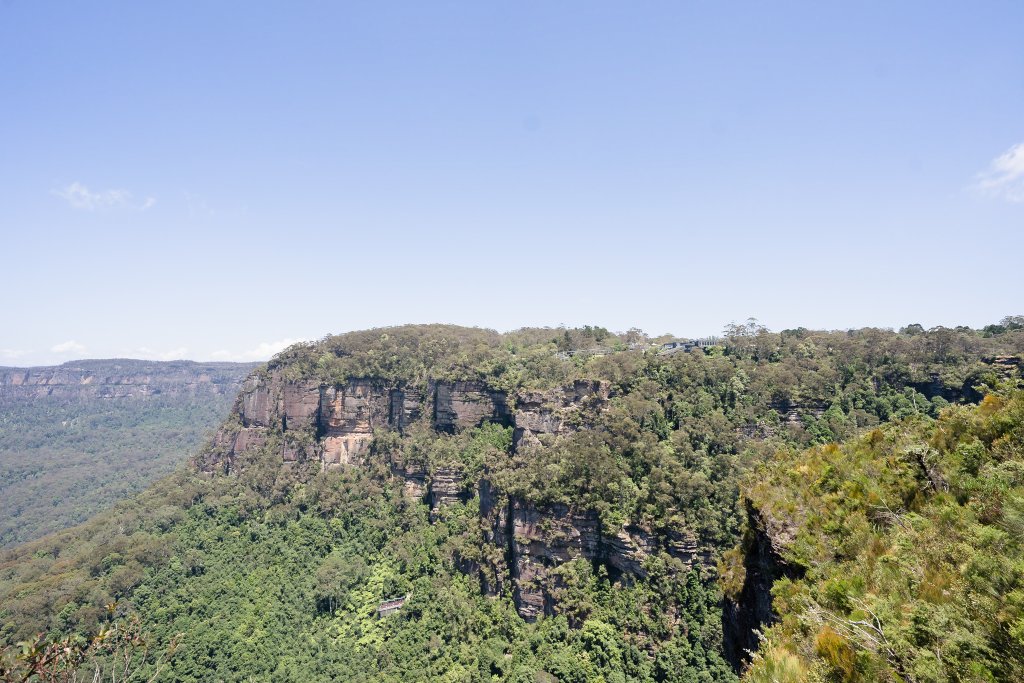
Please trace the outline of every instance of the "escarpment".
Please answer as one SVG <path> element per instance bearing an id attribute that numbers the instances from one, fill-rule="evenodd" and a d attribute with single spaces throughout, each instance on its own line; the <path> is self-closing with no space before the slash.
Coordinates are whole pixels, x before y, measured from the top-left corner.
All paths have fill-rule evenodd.
<path id="1" fill-rule="evenodd" d="M 510 424 L 507 393 L 489 389 L 480 382 L 427 382 L 425 387 L 405 388 L 374 378 L 358 378 L 332 385 L 314 380 L 290 380 L 279 370 L 253 374 L 245 383 L 235 406 L 233 418 L 214 439 L 214 449 L 199 460 L 199 467 L 205 472 L 229 471 L 237 455 L 264 446 L 271 433 L 310 431 L 317 438 L 317 447 L 308 455 L 319 460 L 324 468 L 356 464 L 365 455 L 377 429 L 389 429 L 401 432 L 425 416 L 430 416 L 431 427 L 438 432 L 454 433 L 489 422 Z"/>
<path id="2" fill-rule="evenodd" d="M 604 565 L 612 579 L 630 582 L 648 577 L 651 562 L 656 562 L 667 571 L 679 574 L 695 568 L 710 572 L 709 555 L 700 551 L 697 539 L 685 531 L 661 536 L 629 523 L 611 531 L 605 528 L 599 516 L 591 510 L 575 510 L 563 504 L 538 505 L 513 497 L 503 499 L 491 489 L 481 497 L 482 514 L 489 523 L 487 540 L 503 551 L 503 556 L 490 571 L 480 571 L 487 591 L 495 593 L 503 589 L 501 577 L 506 576 L 511 580 L 513 598 L 519 615 L 529 621 L 558 612 L 559 593 L 566 587 L 559 567 L 577 559 Z M 489 576 L 499 576 L 497 586 L 486 585 Z"/>
<path id="3" fill-rule="evenodd" d="M 423 462 L 401 446 L 371 455 L 375 436 L 388 432 L 400 436 L 419 424 L 439 435 L 454 435 L 485 424 L 495 424 L 512 430 L 511 452 L 543 448 L 592 425 L 613 396 L 609 384 L 595 380 L 578 380 L 553 389 L 508 392 L 491 388 L 478 381 L 427 381 L 413 387 L 377 378 L 353 378 L 341 383 L 289 379 L 280 368 L 256 373 L 247 380 L 236 403 L 233 417 L 196 463 L 205 473 L 232 473 L 242 466 L 241 459 L 279 441 L 282 467 L 306 461 L 324 470 L 364 466 L 372 456 L 380 458 L 392 475 L 402 480 L 406 494 L 429 504 L 431 520 L 436 520 L 449 506 L 478 494 L 486 544 L 494 549 L 486 562 L 465 562 L 462 570 L 478 576 L 485 591 L 493 595 L 509 588 L 520 616 L 528 620 L 556 613 L 563 582 L 558 568 L 576 558 L 604 565 L 613 579 L 627 581 L 648 576 L 650 560 L 667 561 L 672 571 L 684 571 L 694 567 L 710 568 L 707 552 L 700 552 L 697 539 L 685 530 L 659 536 L 632 523 L 608 530 L 594 510 L 575 509 L 563 504 L 539 504 L 501 492 L 484 471 L 468 475 L 459 465 Z"/>
<path id="4" fill-rule="evenodd" d="M 66 400 L 121 399 L 143 399 L 156 396 L 173 397 L 224 395 L 230 396 L 237 393 L 245 376 L 255 365 L 251 363 L 200 363 L 189 361 L 175 361 L 165 362 L 120 359 L 74 361 L 58 366 L 23 368 L 0 368 L 0 401 L 25 401 L 45 398 Z"/>

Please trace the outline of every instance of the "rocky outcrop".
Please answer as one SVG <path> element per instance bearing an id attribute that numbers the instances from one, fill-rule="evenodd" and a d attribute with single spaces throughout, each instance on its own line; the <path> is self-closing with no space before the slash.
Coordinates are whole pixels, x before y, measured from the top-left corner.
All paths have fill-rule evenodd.
<path id="1" fill-rule="evenodd" d="M 429 493 L 429 500 L 431 507 L 431 521 L 435 520 L 444 508 L 459 502 L 463 502 L 469 498 L 469 493 L 465 488 L 465 478 L 460 469 L 456 467 L 438 467 L 430 474 Z"/>
<path id="2" fill-rule="evenodd" d="M 511 417 L 507 402 L 507 395 L 503 392 L 490 389 L 478 382 L 441 382 L 436 385 L 434 400 L 434 426 L 438 431 L 452 433 L 475 427 L 487 422 L 510 424 Z"/>
<path id="3" fill-rule="evenodd" d="M 391 413 L 391 402 L 395 397 L 396 392 L 389 389 L 382 383 L 371 380 L 361 379 L 348 381 L 344 386 L 321 387 L 319 407 L 319 430 L 323 434 L 322 447 L 322 461 L 325 468 L 356 464 L 368 452 L 374 429 L 389 425 Z"/>
<path id="4" fill-rule="evenodd" d="M 160 396 L 186 396 L 235 395 L 254 364 L 234 363 L 200 363 L 189 361 L 162 362 L 118 359 L 114 360 L 76 361 L 57 366 L 24 368 L 0 368 L 0 401 L 37 399 L 47 397 L 70 400 L 113 399 L 133 399 Z"/>
<path id="5" fill-rule="evenodd" d="M 263 374 L 256 373 L 246 380 L 240 396 L 238 409 L 242 424 L 247 427 L 269 427 L 279 425 L 283 431 L 299 429 L 310 424 L 316 420 L 320 404 L 320 383 L 311 381 L 295 382 L 283 380 L 279 373 Z"/>
<path id="6" fill-rule="evenodd" d="M 284 382 L 282 388 L 281 407 L 280 411 L 283 418 L 282 429 L 286 431 L 299 429 L 318 422 L 320 406 L 320 398 L 321 388 L 319 382 Z"/>
<path id="7" fill-rule="evenodd" d="M 659 548 L 656 538 L 645 530 L 633 525 L 626 525 L 615 534 L 602 539 L 603 543 L 602 553 L 609 565 L 622 575 L 644 578 L 649 574 L 644 565 L 645 560 L 658 552 Z"/>
<path id="8" fill-rule="evenodd" d="M 605 382 L 579 380 L 569 385 L 547 391 L 532 391 L 520 393 L 516 398 L 516 410 L 514 416 L 513 444 L 516 449 L 529 445 L 539 445 L 541 435 L 559 436 L 571 433 L 591 424 L 609 398 L 609 388 Z"/>
<path id="9" fill-rule="evenodd" d="M 817 403 L 804 404 L 791 401 L 787 400 L 778 401 L 771 404 L 772 408 L 779 413 L 782 424 L 793 426 L 799 426 L 803 425 L 803 418 L 808 416 L 817 419 L 821 417 L 829 407 L 827 404 Z"/>
<path id="10" fill-rule="evenodd" d="M 536 506 L 518 499 L 504 499 L 486 479 L 480 482 L 481 513 L 488 521 L 487 540 L 501 551 L 496 565 L 479 569 L 484 590 L 492 594 L 503 591 L 505 579 L 509 581 L 515 605 L 520 616 L 529 621 L 557 612 L 560 592 L 564 587 L 559 567 L 577 558 L 604 564 L 613 579 L 627 582 L 648 576 L 646 563 L 649 558 L 663 554 L 677 559 L 682 570 L 698 566 L 707 567 L 710 563 L 710 551 L 699 551 L 696 537 L 682 532 L 660 536 L 630 523 L 614 533 L 605 532 L 596 513 L 588 510 L 575 510 L 563 505 Z"/>
<path id="11" fill-rule="evenodd" d="M 562 505 L 539 509 L 524 502 L 513 500 L 508 509 L 509 520 L 499 520 L 499 528 L 506 532 L 496 535 L 496 541 L 508 546 L 511 560 L 510 573 L 513 585 L 513 598 L 518 612 L 525 620 L 532 621 L 543 615 L 553 614 L 557 603 L 556 593 L 562 586 L 561 578 L 556 570 L 560 565 L 580 557 L 591 559 L 598 557 L 601 549 L 600 523 L 594 513 L 574 513 Z"/>
<path id="12" fill-rule="evenodd" d="M 422 500 L 427 496 L 428 488 L 428 474 L 426 465 L 423 463 L 406 460 L 401 452 L 391 455 L 389 465 L 390 473 L 395 477 L 403 481 L 403 487 L 406 495 L 418 500 Z"/>
<path id="13" fill-rule="evenodd" d="M 239 397 L 238 410 L 242 425 L 246 427 L 261 427 L 265 428 L 270 426 L 277 399 L 272 395 L 274 391 L 273 378 L 255 374 L 246 379 Z"/>
<path id="14" fill-rule="evenodd" d="M 267 439 L 266 430 L 257 427 L 249 428 L 243 427 L 237 433 L 231 445 L 233 452 L 241 452 L 262 447 Z"/>
<path id="15" fill-rule="evenodd" d="M 724 655 L 738 672 L 749 659 L 749 654 L 759 647 L 758 632 L 778 620 L 772 605 L 771 589 L 775 581 L 783 577 L 800 578 L 804 572 L 804 568 L 787 563 L 782 552 L 795 540 L 795 528 L 787 523 L 775 520 L 759 511 L 748 501 L 746 506 L 747 512 L 747 532 L 743 542 L 745 578 L 739 595 L 724 600 L 723 611 Z"/>
<path id="16" fill-rule="evenodd" d="M 425 405 L 428 400 L 428 396 L 432 398 L 434 394 L 434 385 L 430 383 L 426 392 L 416 388 L 392 389 L 390 397 L 390 407 L 389 424 L 402 433 L 414 422 L 420 419 L 424 413 Z"/>
<path id="17" fill-rule="evenodd" d="M 489 422 L 511 424 L 507 395 L 477 382 L 427 382 L 425 387 L 392 386 L 382 380 L 371 378 L 354 378 L 343 384 L 331 385 L 314 380 L 292 381 L 285 379 L 280 369 L 256 372 L 245 381 L 236 408 L 243 435 L 233 439 L 222 433 L 215 442 L 224 451 L 220 460 L 229 461 L 247 449 L 262 447 L 272 431 L 289 432 L 313 429 L 318 439 L 316 455 L 326 469 L 358 464 L 367 455 L 375 430 L 382 428 L 404 431 L 417 421 L 428 415 L 435 430 L 442 432 L 454 433 Z M 285 448 L 281 456 L 287 463 L 314 455 Z M 223 469 L 217 458 L 207 458 L 202 469 L 213 472 Z M 420 472 L 411 472 L 412 479 L 421 480 Z M 409 486 L 418 490 L 419 481 Z"/>

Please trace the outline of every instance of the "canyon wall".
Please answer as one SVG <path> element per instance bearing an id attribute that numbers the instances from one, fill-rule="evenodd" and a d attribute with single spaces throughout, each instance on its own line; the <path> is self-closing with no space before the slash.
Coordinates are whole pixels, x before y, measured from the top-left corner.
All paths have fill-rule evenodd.
<path id="1" fill-rule="evenodd" d="M 237 394 L 243 381 L 256 364 L 248 363 L 200 363 L 189 361 L 177 361 L 165 362 L 117 359 L 77 361 L 57 366 L 24 368 L 0 367 L 0 401 L 31 400 L 48 397 L 69 400 L 144 398 L 152 396 L 174 396 L 231 395 Z"/>
<path id="2" fill-rule="evenodd" d="M 512 428 L 514 451 L 545 446 L 593 424 L 611 398 L 608 383 L 583 380 L 545 391 L 525 391 L 509 394 L 472 381 L 429 381 L 418 387 L 400 386 L 375 378 L 354 378 L 339 384 L 289 380 L 279 369 L 256 372 L 246 381 L 236 404 L 235 419 L 223 428 L 208 451 L 197 461 L 200 468 L 210 473 L 235 471 L 237 459 L 279 437 L 281 463 L 308 461 L 326 470 L 367 464 L 375 434 L 382 429 L 402 433 L 418 422 L 439 433 L 453 434 L 491 422 Z M 681 533 L 660 536 L 632 524 L 613 530 L 604 529 L 596 513 L 560 505 L 541 506 L 501 493 L 484 475 L 469 483 L 459 467 L 430 466 L 413 460 L 400 448 L 381 455 L 393 476 L 402 479 L 406 493 L 429 504 L 431 518 L 436 520 L 446 507 L 478 493 L 486 543 L 494 550 L 486 562 L 464 562 L 463 571 L 478 575 L 485 590 L 493 594 L 509 587 L 519 614 L 528 621 L 556 611 L 562 584 L 558 567 L 576 558 L 605 565 L 613 578 L 628 581 L 648 575 L 647 561 L 656 556 L 680 573 L 694 567 L 711 572 L 709 554 L 700 549 L 696 538 Z M 292 446 L 289 434 L 312 435 L 313 448 Z"/>

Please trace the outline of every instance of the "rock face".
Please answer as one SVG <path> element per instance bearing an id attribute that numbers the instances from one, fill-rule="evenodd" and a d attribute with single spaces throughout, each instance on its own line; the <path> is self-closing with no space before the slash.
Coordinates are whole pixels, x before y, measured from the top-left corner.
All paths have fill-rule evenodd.
<path id="1" fill-rule="evenodd" d="M 477 382 L 456 382 L 452 383 L 437 383 L 435 392 L 434 425 L 438 431 L 453 433 L 489 422 L 510 424 L 510 417 L 506 393 L 489 389 Z"/>
<path id="2" fill-rule="evenodd" d="M 607 384 L 596 381 L 579 380 L 570 385 L 543 392 L 536 391 L 524 392 L 517 396 L 514 423 L 513 443 L 515 448 L 540 444 L 540 435 L 560 436 L 576 431 L 588 425 L 608 401 L 609 391 Z"/>
<path id="3" fill-rule="evenodd" d="M 291 382 L 274 370 L 254 375 L 246 383 L 237 405 L 238 422 L 231 432 L 218 435 L 219 456 L 200 466 L 209 471 L 231 471 L 236 457 L 250 449 L 263 448 L 275 434 L 282 444 L 280 458 L 289 464 L 317 457 L 324 470 L 366 464 L 376 430 L 404 431 L 416 421 L 425 422 L 437 432 L 454 434 L 489 422 L 513 427 L 513 448 L 538 447 L 592 426 L 609 400 L 609 385 L 595 381 L 581 381 L 546 391 L 526 391 L 512 397 L 478 382 L 428 382 L 418 387 L 394 386 L 375 378 L 352 379 L 341 385 Z M 604 564 L 612 577 L 626 581 L 647 576 L 646 560 L 657 555 L 676 559 L 682 569 L 709 563 L 694 538 L 682 534 L 658 536 L 633 524 L 611 532 L 604 531 L 596 512 L 559 505 L 539 506 L 500 494 L 485 478 L 472 483 L 478 487 L 487 540 L 493 550 L 486 561 L 465 561 L 464 571 L 479 574 L 485 589 L 493 593 L 510 587 L 519 614 L 529 621 L 556 611 L 563 584 L 559 567 L 576 558 Z M 408 495 L 429 502 L 431 519 L 437 519 L 447 507 L 472 496 L 460 465 L 427 467 L 398 448 L 379 456 L 385 459 L 392 475 L 401 479 Z M 315 452 L 298 444 L 308 443 L 312 434 Z M 306 442 L 291 436 L 305 433 Z"/>
<path id="4" fill-rule="evenodd" d="M 434 389 L 431 383 L 426 392 L 414 388 L 392 389 L 390 397 L 390 407 L 389 424 L 398 430 L 403 432 L 414 422 L 420 419 L 423 414 L 428 395 L 433 397 Z"/>
<path id="5" fill-rule="evenodd" d="M 425 464 L 405 461 L 400 455 L 391 457 L 390 470 L 393 475 L 403 480 L 403 487 L 407 495 L 415 499 L 424 499 L 428 492 L 428 472 Z M 432 515 L 435 514 L 432 507 Z"/>
<path id="6" fill-rule="evenodd" d="M 564 505 L 537 506 L 514 498 L 504 501 L 485 479 L 480 484 L 481 513 L 488 521 L 487 540 L 502 551 L 499 565 L 480 570 L 485 590 L 493 594 L 504 589 L 504 576 L 509 581 L 517 611 L 526 620 L 533 621 L 542 616 L 554 614 L 557 609 L 559 592 L 564 586 L 558 568 L 565 563 L 578 558 L 604 564 L 613 578 L 625 581 L 648 576 L 645 561 L 650 557 L 663 554 L 680 561 L 683 570 L 708 564 L 709 555 L 698 552 L 697 539 L 681 534 L 660 537 L 635 525 L 627 525 L 612 534 L 603 532 L 599 517 L 592 511 L 573 510 Z"/>
<path id="7" fill-rule="evenodd" d="M 279 370 L 255 373 L 245 381 L 235 409 L 241 430 L 218 434 L 215 444 L 222 450 L 199 465 L 206 471 L 230 471 L 235 457 L 249 449 L 262 448 L 272 432 L 285 433 L 312 429 L 318 438 L 317 456 L 325 469 L 357 464 L 365 457 L 376 429 L 385 428 L 401 432 L 425 416 L 430 416 L 432 427 L 439 432 L 454 433 L 489 422 L 511 424 L 512 419 L 506 394 L 489 388 L 479 382 L 428 382 L 425 387 L 394 387 L 382 380 L 371 378 L 352 379 L 341 385 L 328 385 L 313 381 L 298 382 L 286 380 Z M 300 453 L 285 446 L 281 456 L 287 463 L 302 459 Z M 412 471 L 409 476 L 420 479 L 420 472 Z"/>
<path id="8" fill-rule="evenodd" d="M 499 546 L 508 548 L 514 601 L 518 612 L 525 620 L 532 621 L 543 615 L 553 614 L 557 602 L 555 594 L 562 585 L 560 578 L 553 570 L 562 564 L 579 557 L 593 559 L 599 556 L 601 549 L 600 522 L 593 513 L 574 514 L 561 505 L 546 509 L 539 509 L 524 502 L 513 500 L 498 516 L 494 540 Z"/>
<path id="9" fill-rule="evenodd" d="M 429 500 L 431 507 L 431 519 L 435 520 L 443 508 L 458 502 L 463 502 L 469 498 L 469 492 L 464 489 L 464 477 L 459 469 L 452 467 L 437 467 L 430 477 L 429 490 Z"/>
<path id="10" fill-rule="evenodd" d="M 351 380 L 345 386 L 321 387 L 319 397 L 319 429 L 324 435 L 322 445 L 322 463 L 328 468 L 356 464 L 369 449 L 374 429 L 390 425 L 392 399 L 401 400 L 400 392 L 390 390 L 381 383 L 370 380 Z"/>
<path id="11" fill-rule="evenodd" d="M 145 398 L 152 396 L 177 396 L 232 395 L 237 394 L 244 378 L 253 368 L 254 364 L 232 363 L 199 363 L 188 361 L 162 362 L 119 359 L 115 360 L 75 361 L 58 366 L 25 368 L 0 368 L 0 401 L 52 397 L 72 400 Z"/>
<path id="12" fill-rule="evenodd" d="M 272 401 L 269 380 L 258 375 L 247 378 L 240 395 L 238 408 L 243 426 L 248 427 L 260 427 L 265 428 L 270 426 L 274 405 Z"/>
<path id="13" fill-rule="evenodd" d="M 744 541 L 744 558 L 745 578 L 741 592 L 735 599 L 726 598 L 723 610 L 724 651 L 727 660 L 739 672 L 749 659 L 749 654 L 759 647 L 758 632 L 777 620 L 772 604 L 771 589 L 775 581 L 782 577 L 799 578 L 804 574 L 803 568 L 786 563 L 782 554 L 784 548 L 793 542 L 794 530 L 786 525 L 771 520 L 747 502 L 748 533 Z"/>

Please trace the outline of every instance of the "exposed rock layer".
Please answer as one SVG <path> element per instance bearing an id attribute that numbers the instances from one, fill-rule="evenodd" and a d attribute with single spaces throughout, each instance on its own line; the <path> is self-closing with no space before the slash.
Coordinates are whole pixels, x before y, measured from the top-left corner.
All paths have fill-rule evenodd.
<path id="1" fill-rule="evenodd" d="M 513 427 L 513 449 L 534 448 L 592 426 L 610 399 L 609 385 L 595 381 L 581 381 L 546 391 L 524 391 L 511 396 L 478 382 L 428 382 L 418 387 L 395 386 L 374 378 L 354 378 L 340 385 L 288 381 L 279 370 L 256 374 L 247 381 L 236 406 L 238 421 L 217 436 L 215 454 L 199 465 L 209 471 L 231 471 L 236 457 L 252 449 L 263 448 L 274 434 L 281 435 L 281 459 L 288 464 L 315 457 L 323 469 L 361 465 L 368 458 L 376 430 L 404 431 L 418 420 L 440 433 L 455 433 L 491 422 Z M 611 576 L 626 581 L 648 575 L 647 560 L 656 555 L 675 560 L 677 569 L 708 565 L 708 557 L 699 552 L 697 541 L 683 533 L 658 536 L 633 524 L 614 531 L 603 530 L 596 512 L 559 505 L 539 506 L 500 494 L 485 478 L 477 482 L 487 540 L 494 552 L 485 561 L 462 561 L 464 571 L 479 574 L 485 589 L 493 593 L 510 588 L 519 614 L 529 620 L 556 612 L 562 583 L 559 566 L 576 558 L 606 565 Z M 472 496 L 472 487 L 459 466 L 435 465 L 414 461 L 400 449 L 384 456 L 392 474 L 403 480 L 407 494 L 429 502 L 432 520 L 443 514 L 445 508 Z M 300 433 L 314 436 L 314 451 L 293 444 L 289 436 Z"/>
<path id="2" fill-rule="evenodd" d="M 199 363 L 188 361 L 159 362 L 158 361 L 118 360 L 76 361 L 57 366 L 24 368 L 0 368 L 0 400 L 18 400 L 53 397 L 71 400 L 139 398 L 162 395 L 168 396 L 229 395 L 237 394 L 244 378 L 255 364 L 227 363 Z"/>

